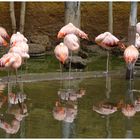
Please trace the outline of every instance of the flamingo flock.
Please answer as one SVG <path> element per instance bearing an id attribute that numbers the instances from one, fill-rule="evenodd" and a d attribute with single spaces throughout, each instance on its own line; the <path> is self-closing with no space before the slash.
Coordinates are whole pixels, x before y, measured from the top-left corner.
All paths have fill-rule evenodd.
<path id="1" fill-rule="evenodd" d="M 23 63 L 25 58 L 26 59 L 30 58 L 30 57 L 28 53 L 29 51 L 29 47 L 27 43 L 28 40 L 24 37 L 24 35 L 19 32 L 18 32 L 14 34 L 13 33 L 11 37 L 10 37 L 7 32 L 3 27 L 0 27 L 0 43 L 2 46 L 9 47 L 9 51 L 0 58 L 0 68 L 2 69 L 6 69 L 10 70 L 8 69 L 15 70 L 16 72 L 16 80 L 17 78 L 17 70 Z M 8 44 L 6 40 L 6 39 L 10 41 L 9 46 Z"/>
<path id="2" fill-rule="evenodd" d="M 64 38 L 63 43 L 61 42 L 60 44 L 56 46 L 54 52 L 57 59 L 64 64 L 65 62 L 69 57 L 69 51 L 76 51 L 78 50 L 80 46 L 79 43 L 79 38 L 77 37 L 80 37 L 84 39 L 88 39 L 88 35 L 78 28 L 73 25 L 72 23 L 68 23 L 68 24 L 61 28 L 59 32 L 58 33 L 57 38 L 59 39 L 63 38 L 63 40 Z M 62 45 L 63 44 L 63 52 L 62 49 Z M 65 56 L 65 59 L 62 57 Z M 66 48 L 67 46 L 67 50 Z"/>

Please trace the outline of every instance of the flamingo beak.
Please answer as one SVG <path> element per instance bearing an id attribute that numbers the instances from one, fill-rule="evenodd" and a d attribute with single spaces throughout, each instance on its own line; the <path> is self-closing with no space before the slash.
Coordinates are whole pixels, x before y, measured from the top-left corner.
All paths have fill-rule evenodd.
<path id="1" fill-rule="evenodd" d="M 61 59 L 62 64 L 64 64 L 66 59 L 64 59 L 66 58 L 62 55 L 60 59 Z"/>
<path id="2" fill-rule="evenodd" d="M 8 47 L 8 43 L 4 40 L 2 44 L 3 46 Z"/>
<path id="3" fill-rule="evenodd" d="M 60 32 L 59 32 L 57 36 L 58 39 L 63 38 L 64 38 L 65 34 L 66 33 Z"/>
<path id="4" fill-rule="evenodd" d="M 8 35 L 5 37 L 8 39 L 10 39 L 10 36 Z"/>

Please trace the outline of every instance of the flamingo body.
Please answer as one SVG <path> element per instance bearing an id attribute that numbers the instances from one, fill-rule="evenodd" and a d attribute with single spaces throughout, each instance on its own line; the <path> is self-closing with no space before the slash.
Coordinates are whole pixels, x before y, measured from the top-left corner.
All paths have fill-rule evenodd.
<path id="1" fill-rule="evenodd" d="M 140 33 L 140 23 L 139 21 L 136 25 L 136 31 L 139 35 Z"/>
<path id="2" fill-rule="evenodd" d="M 21 66 L 22 62 L 21 56 L 19 54 L 15 53 L 8 53 L 4 55 L 3 55 L 1 59 L 0 60 L 0 67 L 8 68 L 17 69 Z"/>
<path id="3" fill-rule="evenodd" d="M 95 42 L 102 47 L 108 49 L 110 49 L 115 46 L 118 45 L 119 40 L 113 35 L 109 32 L 104 32 L 106 33 L 103 33 L 99 35 L 95 38 Z"/>
<path id="4" fill-rule="evenodd" d="M 0 35 L 1 37 L 7 39 L 5 38 L 9 39 L 10 38 L 5 28 L 1 27 L 0 28 Z"/>
<path id="5" fill-rule="evenodd" d="M 78 36 L 79 37 L 83 38 L 84 39 L 88 39 L 88 35 L 78 28 L 76 27 L 71 23 L 68 24 L 61 28 L 59 32 L 58 33 L 57 38 L 63 38 L 68 34 L 74 34 Z"/>
<path id="6" fill-rule="evenodd" d="M 132 69 L 132 65 L 133 67 L 135 63 L 138 58 L 139 54 L 139 52 L 135 46 L 133 45 L 131 45 L 125 49 L 124 53 L 124 57 L 125 61 L 128 66 L 129 69 Z"/>
<path id="7" fill-rule="evenodd" d="M 70 49 L 68 50 L 74 51 L 78 50 L 80 46 L 79 45 L 79 41 L 78 37 L 74 34 L 67 34 L 64 38 L 64 44 Z"/>
<path id="8" fill-rule="evenodd" d="M 55 55 L 58 60 L 64 64 L 66 60 L 67 58 L 68 60 L 68 56 L 69 54 L 68 49 L 66 45 L 63 44 L 65 43 L 59 43 L 61 44 L 57 45 L 54 51 Z"/>
<path id="9" fill-rule="evenodd" d="M 28 55 L 29 48 L 28 44 L 24 42 L 18 42 L 16 45 L 11 48 L 10 48 L 9 52 L 11 52 L 18 53 L 23 59 L 26 58 L 30 58 L 29 53 Z"/>
<path id="10" fill-rule="evenodd" d="M 16 43 L 21 42 L 27 42 L 28 41 L 24 36 L 24 35 L 19 32 L 17 32 L 17 33 L 12 35 L 10 40 L 10 44 L 12 47 L 16 45 Z"/>

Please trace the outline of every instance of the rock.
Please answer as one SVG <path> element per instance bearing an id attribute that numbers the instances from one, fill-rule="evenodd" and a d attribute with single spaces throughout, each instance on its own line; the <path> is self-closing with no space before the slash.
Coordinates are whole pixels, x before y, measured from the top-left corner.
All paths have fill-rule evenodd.
<path id="1" fill-rule="evenodd" d="M 92 55 L 106 55 L 106 51 L 102 49 L 102 48 L 95 44 L 91 45 L 88 45 L 83 47 L 82 49 L 88 53 L 92 53 Z"/>
<path id="2" fill-rule="evenodd" d="M 32 35 L 30 38 L 30 42 L 32 43 L 45 45 L 46 47 L 50 47 L 51 45 L 51 43 L 48 35 Z"/>
<path id="3" fill-rule="evenodd" d="M 29 43 L 29 55 L 32 56 L 38 56 L 45 55 L 46 49 L 46 47 L 44 45 L 31 43 L 30 45 Z"/>
<path id="4" fill-rule="evenodd" d="M 71 60 L 71 58 L 68 59 L 64 65 L 64 68 L 68 69 L 69 67 L 70 59 L 71 61 L 71 67 L 77 69 L 84 69 L 87 65 L 87 61 L 79 56 L 73 56 Z"/>
<path id="5" fill-rule="evenodd" d="M 81 49 L 80 49 L 78 53 L 78 56 L 82 57 L 84 59 L 88 58 L 88 53 L 86 52 Z"/>

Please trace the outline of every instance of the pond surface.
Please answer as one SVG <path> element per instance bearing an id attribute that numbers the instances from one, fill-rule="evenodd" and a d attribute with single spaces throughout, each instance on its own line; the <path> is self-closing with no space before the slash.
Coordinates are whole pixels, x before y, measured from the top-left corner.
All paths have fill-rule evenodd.
<path id="1" fill-rule="evenodd" d="M 1 118 L 0 125 L 0 137 L 3 138 L 72 138 L 121 138 L 140 138 L 140 112 L 138 111 L 131 117 L 125 116 L 120 108 L 115 112 L 111 114 L 107 115 L 100 114 L 93 110 L 93 105 L 97 106 L 102 103 L 105 102 L 119 103 L 121 100 L 125 103 L 133 104 L 139 95 L 140 93 L 136 91 L 129 91 L 129 81 L 126 81 L 123 76 L 112 76 L 107 79 L 103 77 L 70 81 L 49 81 L 45 82 L 25 83 L 19 85 L 17 84 L 13 85 L 11 90 L 11 85 L 5 86 L 1 92 L 0 96 L 1 100 L 0 117 Z M 140 85 L 139 87 L 140 79 L 135 77 L 135 81 L 132 81 L 133 86 L 130 88 L 140 90 Z M 8 102 L 6 101 L 7 93 L 8 92 L 9 98 Z M 80 88 L 85 91 L 85 95 L 81 92 Z M 11 93 L 16 93 L 16 96 L 13 97 Z M 55 110 L 56 111 L 60 111 L 60 114 L 56 114 Z"/>

